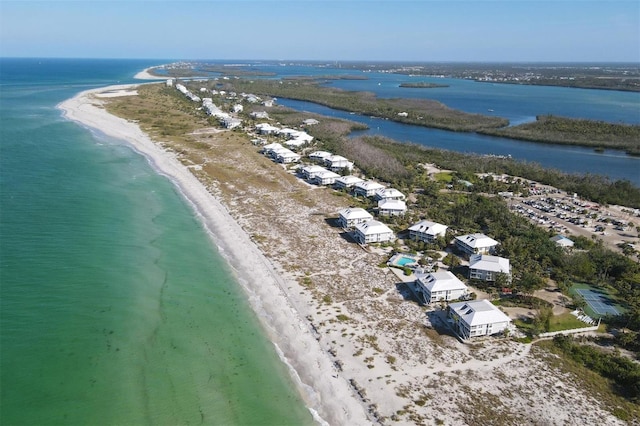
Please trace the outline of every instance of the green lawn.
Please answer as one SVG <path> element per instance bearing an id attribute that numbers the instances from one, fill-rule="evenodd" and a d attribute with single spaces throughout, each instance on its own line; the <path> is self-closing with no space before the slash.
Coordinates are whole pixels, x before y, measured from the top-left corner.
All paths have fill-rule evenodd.
<path id="1" fill-rule="evenodd" d="M 449 183 L 451 182 L 453 178 L 452 173 L 448 172 L 439 172 L 441 173 L 436 173 L 434 176 L 436 181 L 438 182 L 442 182 Z"/>
<path id="2" fill-rule="evenodd" d="M 567 313 L 556 316 L 552 316 L 550 320 L 549 329 L 550 332 L 563 330 L 567 330 L 586 327 L 589 325 L 581 321 L 576 317 L 570 313 Z"/>

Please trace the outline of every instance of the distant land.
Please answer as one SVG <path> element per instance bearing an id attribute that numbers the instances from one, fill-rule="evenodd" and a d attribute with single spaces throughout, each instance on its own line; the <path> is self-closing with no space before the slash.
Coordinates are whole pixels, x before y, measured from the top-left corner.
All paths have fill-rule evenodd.
<path id="1" fill-rule="evenodd" d="M 640 63 L 475 63 L 453 62 L 432 63 L 422 62 L 395 62 L 287 61 L 287 65 L 303 65 L 324 68 L 334 68 L 357 69 L 366 72 L 380 72 L 439 78 L 451 78 L 466 79 L 482 82 L 513 84 L 570 87 L 609 90 L 640 92 Z M 165 70 L 162 76 L 183 77 L 196 76 L 198 72 L 215 72 L 229 76 L 268 76 L 272 75 L 252 70 L 243 69 L 245 64 L 218 64 L 191 62 L 178 64 L 175 68 Z"/>
<path id="2" fill-rule="evenodd" d="M 354 64 L 355 68 L 374 71 L 381 71 L 408 75 L 450 78 L 470 79 L 480 82 L 494 82 L 512 84 L 554 86 L 625 91 L 640 92 L 640 64 L 636 63 L 501 63 L 443 63 L 405 64 L 401 65 L 388 63 L 384 64 Z"/>
<path id="3" fill-rule="evenodd" d="M 445 84 L 440 84 L 425 82 L 417 82 L 413 83 L 401 83 L 398 87 L 405 88 L 445 88 L 450 86 Z"/>

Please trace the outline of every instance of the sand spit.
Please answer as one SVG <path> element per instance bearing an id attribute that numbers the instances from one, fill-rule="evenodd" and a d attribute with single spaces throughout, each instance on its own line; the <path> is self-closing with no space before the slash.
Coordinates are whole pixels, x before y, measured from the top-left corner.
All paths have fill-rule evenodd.
<path id="1" fill-rule="evenodd" d="M 144 80 L 164 80 L 167 78 L 159 77 L 150 73 L 150 70 L 157 67 L 149 67 L 137 73 L 134 77 L 135 79 Z"/>
<path id="2" fill-rule="evenodd" d="M 329 217 L 349 202 L 346 198 L 328 195 L 330 190 L 309 186 L 294 179 L 286 182 L 286 190 L 263 193 L 246 191 L 227 198 L 219 194 L 220 187 L 233 187 L 234 181 L 203 185 L 193 174 L 198 168 L 185 166 L 175 154 L 152 141 L 136 124 L 108 114 L 92 94 L 135 89 L 130 86 L 114 86 L 82 93 L 59 105 L 67 118 L 128 142 L 148 159 L 158 171 L 173 180 L 198 213 L 249 295 L 251 303 L 286 362 L 290 365 L 309 406 L 326 422 L 332 425 L 385 424 L 533 424 L 557 425 L 570 424 L 624 424 L 608 412 L 601 402 L 575 384 L 572 377 L 553 367 L 553 357 L 534 347 L 502 339 L 487 339 L 464 345 L 454 338 L 436 331 L 442 322 L 442 311 L 425 309 L 412 301 L 402 277 L 377 266 L 384 259 L 380 253 L 365 251 L 344 237 L 340 229 L 332 226 Z M 256 164 L 235 157 L 236 167 L 247 174 L 255 172 Z"/>

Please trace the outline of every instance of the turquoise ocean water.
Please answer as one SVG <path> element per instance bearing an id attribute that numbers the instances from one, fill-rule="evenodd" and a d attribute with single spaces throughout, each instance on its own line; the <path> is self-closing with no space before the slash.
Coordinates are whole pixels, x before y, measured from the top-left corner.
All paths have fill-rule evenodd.
<path id="1" fill-rule="evenodd" d="M 186 202 L 167 179 L 156 174 L 141 156 L 133 152 L 125 143 L 92 132 L 62 118 L 55 105 L 82 90 L 111 84 L 132 82 L 134 73 L 157 62 L 131 61 L 0 59 L 0 425 L 200 424 L 308 424 L 313 421 L 272 344 L 267 340 L 244 294 Z"/>

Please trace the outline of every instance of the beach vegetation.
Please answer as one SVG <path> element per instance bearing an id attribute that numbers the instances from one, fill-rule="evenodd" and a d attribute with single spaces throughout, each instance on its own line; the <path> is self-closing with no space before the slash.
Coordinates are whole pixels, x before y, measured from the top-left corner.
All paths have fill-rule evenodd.
<path id="1" fill-rule="evenodd" d="M 570 336 L 558 335 L 551 340 L 538 342 L 537 345 L 545 348 L 553 353 L 562 357 L 567 369 L 578 376 L 593 389 L 602 395 L 607 395 L 610 399 L 614 394 L 633 404 L 625 404 L 618 399 L 612 406 L 625 406 L 633 418 L 640 419 L 640 407 L 637 403 L 640 399 L 640 365 L 625 357 L 618 354 L 604 351 L 597 346 L 582 344 L 576 339 Z"/>
<path id="2" fill-rule="evenodd" d="M 473 155 L 431 148 L 416 144 L 402 143 L 378 136 L 366 136 L 347 140 L 335 139 L 324 145 L 327 149 L 355 160 L 360 168 L 360 156 L 349 156 L 351 151 L 358 154 L 367 152 L 363 166 L 365 170 L 377 172 L 369 174 L 398 187 L 407 186 L 422 188 L 421 195 L 428 197 L 437 195 L 440 190 L 436 185 L 444 183 L 431 180 L 422 164 L 434 164 L 441 169 L 457 170 L 458 176 L 470 177 L 473 187 L 470 192 L 465 186 L 458 189 L 467 192 L 496 194 L 500 191 L 509 191 L 526 195 L 528 191 L 521 178 L 556 187 L 569 193 L 577 193 L 580 197 L 605 205 L 614 204 L 640 209 L 640 189 L 627 180 L 613 181 L 603 176 L 587 174 L 569 174 L 546 168 L 534 163 L 519 162 L 508 158 Z M 499 183 L 490 179 L 482 180 L 475 177 L 475 173 L 489 173 L 504 174 L 521 177 L 508 182 Z M 398 173 L 397 161 L 404 166 L 404 171 Z"/>
<path id="3" fill-rule="evenodd" d="M 610 149 L 624 150 L 631 155 L 640 155 L 640 125 L 631 125 L 591 120 L 567 118 L 550 115 L 536 116 L 537 121 L 498 129 L 484 129 L 479 131 L 480 133 L 523 140 L 546 143 L 586 146 L 597 148 L 601 151 L 605 148 Z"/>
<path id="4" fill-rule="evenodd" d="M 398 87 L 405 88 L 444 88 L 449 87 L 449 85 L 443 84 L 439 84 L 427 82 L 410 82 L 406 83 L 401 83 Z"/>
<path id="5" fill-rule="evenodd" d="M 313 282 L 311 278 L 312 277 L 306 276 L 304 277 L 302 277 L 301 282 L 302 286 L 309 289 L 309 288 L 313 288 Z"/>

